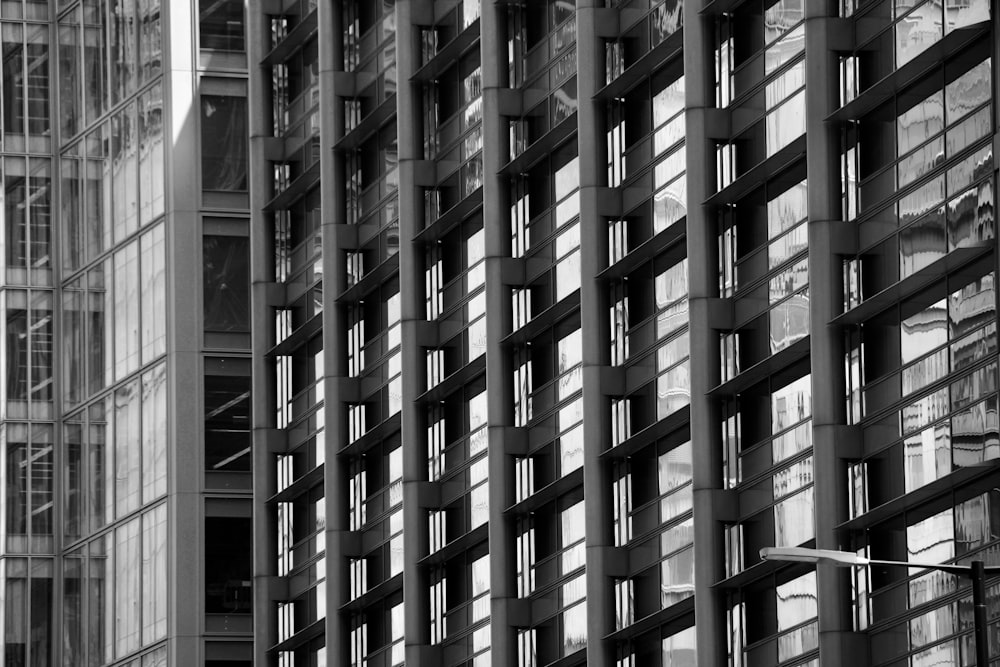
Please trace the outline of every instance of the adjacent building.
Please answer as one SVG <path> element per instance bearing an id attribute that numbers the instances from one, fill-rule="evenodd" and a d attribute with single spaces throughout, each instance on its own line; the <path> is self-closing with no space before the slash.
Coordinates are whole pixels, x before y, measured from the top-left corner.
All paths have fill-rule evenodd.
<path id="1" fill-rule="evenodd" d="M 986 0 L 364 0 L 4 0 L 1 4 L 0 157 L 2 248 L 0 609 L 1 665 L 258 666 L 770 667 L 970 665 L 974 660 L 969 584 L 947 573 L 877 567 L 848 569 L 760 561 L 762 546 L 844 549 L 875 559 L 1000 563 L 1000 445 L 996 271 L 997 10 Z M 992 654 L 1000 658 L 1000 581 L 989 585 Z"/>
<path id="2" fill-rule="evenodd" d="M 255 656 L 258 664 L 415 665 L 959 665 L 971 662 L 970 588 L 953 576 L 907 570 L 838 570 L 760 562 L 759 548 L 779 544 L 844 549 L 883 559 L 996 561 L 1000 527 L 995 209 L 996 15 L 986 1 L 621 0 L 337 0 L 265 3 L 249 12 L 254 404 Z"/>
<path id="3" fill-rule="evenodd" d="M 2 72 L 0 80 L 0 224 L 2 228 L 0 436 L 2 488 L 0 531 L 0 619 L 3 667 L 85 666 L 250 665 L 252 658 L 252 526 L 251 522 L 249 224 L 246 51 L 243 2 L 131 0 L 4 0 L 0 5 Z"/>

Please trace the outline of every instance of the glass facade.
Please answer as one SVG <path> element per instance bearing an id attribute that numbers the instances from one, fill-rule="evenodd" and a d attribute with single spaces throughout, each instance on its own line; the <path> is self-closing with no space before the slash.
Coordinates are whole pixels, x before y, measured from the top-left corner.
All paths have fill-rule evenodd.
<path id="1" fill-rule="evenodd" d="M 188 663 L 218 651 L 196 633 L 178 643 L 178 618 L 202 618 L 219 610 L 206 601 L 186 600 L 178 573 L 194 571 L 199 559 L 221 580 L 219 597 L 239 599 L 239 613 L 248 613 L 249 566 L 218 573 L 217 558 L 195 540 L 192 551 L 178 542 L 177 526 L 199 526 L 206 516 L 232 516 L 234 503 L 250 508 L 247 493 L 186 507 L 177 501 L 185 486 L 177 464 L 201 452 L 211 427 L 225 430 L 218 439 L 231 443 L 233 431 L 249 429 L 247 411 L 227 404 L 223 417 L 199 419 L 177 397 L 177 378 L 191 372 L 176 350 L 202 320 L 203 307 L 190 307 L 179 294 L 204 295 L 205 331 L 221 335 L 213 351 L 220 356 L 248 345 L 249 278 L 245 212 L 229 210 L 223 222 L 191 215 L 201 203 L 177 205 L 184 187 L 174 164 L 178 155 L 204 155 L 205 182 L 217 190 L 246 190 L 246 103 L 223 86 L 209 85 L 201 114 L 193 102 L 186 109 L 180 79 L 164 78 L 164 71 L 185 72 L 181 56 L 167 63 L 165 45 L 171 36 L 195 37 L 203 25 L 205 54 L 244 50 L 242 5 L 234 11 L 231 3 L 202 3 L 202 17 L 167 16 L 159 0 L 6 0 L 0 4 L 3 68 L 0 80 L 0 225 L 4 229 L 0 305 L 3 309 L 0 400 L 0 482 L 4 488 L 0 536 L 0 623 L 4 629 L 0 665 L 121 665 L 151 667 Z M 190 229 L 205 229 L 205 280 L 177 259 Z M 230 632 L 230 657 L 248 654 L 248 622 L 219 630 L 206 623 L 210 632 Z M 239 86 L 246 74 L 230 60 L 226 73 Z M 220 168 L 219 154 L 235 157 L 242 147 L 243 160 L 230 159 Z M 184 424 L 206 424 L 187 437 Z M 212 140 L 198 142 L 198 123 Z M 191 390 L 197 397 L 208 393 L 200 384 Z M 192 90 L 198 82 L 188 66 Z M 237 450 L 229 443 L 210 448 Z"/>

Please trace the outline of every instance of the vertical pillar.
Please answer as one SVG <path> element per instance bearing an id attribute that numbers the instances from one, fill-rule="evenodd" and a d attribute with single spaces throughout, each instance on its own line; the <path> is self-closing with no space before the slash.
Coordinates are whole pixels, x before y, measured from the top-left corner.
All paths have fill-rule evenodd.
<path id="1" fill-rule="evenodd" d="M 426 408 L 416 400 L 427 388 L 425 353 L 419 342 L 419 327 L 425 319 L 424 279 L 421 256 L 423 247 L 412 240 L 423 227 L 423 206 L 421 193 L 415 182 L 415 172 L 422 157 L 421 106 L 419 85 L 410 82 L 420 60 L 419 27 L 412 24 L 412 0 L 403 0 L 396 3 L 397 103 L 397 141 L 399 165 L 399 275 L 401 310 L 401 356 L 402 408 L 401 418 L 403 469 L 403 509 L 404 531 L 403 597 L 405 606 L 405 651 L 407 664 L 422 664 L 422 650 L 430 644 L 429 601 L 429 578 L 425 569 L 418 566 L 419 560 L 428 554 L 429 544 L 427 511 L 421 504 L 421 488 L 428 480 Z"/>
<path id="2" fill-rule="evenodd" d="M 204 515 L 201 493 L 204 468 L 202 421 L 190 417 L 202 414 L 201 320 L 199 278 L 201 274 L 202 238 L 198 207 L 201 197 L 199 171 L 191 166 L 199 164 L 197 49 L 192 28 L 199 22 L 188 3 L 175 3 L 163 7 L 164 99 L 169 101 L 165 110 L 165 144 L 167 194 L 165 227 L 167 276 L 168 370 L 169 385 L 168 404 L 170 429 L 168 435 L 168 559 L 169 589 L 168 650 L 172 665 L 201 664 L 203 657 L 201 634 L 204 626 L 204 593 L 201 583 L 203 577 Z"/>
<path id="3" fill-rule="evenodd" d="M 254 665 L 270 665 L 267 650 L 277 642 L 277 602 L 271 598 L 273 587 L 269 585 L 277 574 L 277 525 L 275 509 L 265 503 L 276 490 L 276 460 L 268 445 L 268 434 L 275 426 L 276 390 L 273 365 L 265 357 L 267 350 L 275 344 L 274 317 L 267 303 L 267 288 L 275 281 L 273 215 L 263 210 L 273 193 L 273 180 L 264 151 L 264 142 L 273 135 L 271 119 L 272 95 L 270 72 L 258 61 L 271 47 L 271 34 L 267 16 L 261 11 L 249 11 L 247 17 L 248 72 L 248 124 L 250 135 L 250 168 L 248 176 L 251 215 L 250 236 L 251 241 L 252 321 L 252 352 L 253 490 L 254 576 L 253 596 Z"/>
<path id="4" fill-rule="evenodd" d="M 707 136 L 706 117 L 715 107 L 713 17 L 700 14 L 705 2 L 685 2 L 683 35 L 687 140 L 686 144 L 688 185 L 687 238 L 688 249 L 691 388 L 690 425 L 692 443 L 695 546 L 695 605 L 698 664 L 703 667 L 720 667 L 726 663 L 727 644 L 724 601 L 713 585 L 724 577 L 724 556 L 723 528 L 719 519 L 719 502 L 722 490 L 722 449 L 719 405 L 706 394 L 719 383 L 721 375 L 717 332 L 710 327 L 709 306 L 719 295 L 718 236 L 714 211 L 700 204 L 716 191 L 716 163 L 714 143 Z"/>
<path id="5" fill-rule="evenodd" d="M 598 213 L 601 188 L 606 182 L 606 136 L 603 108 L 595 96 L 602 86 L 604 74 L 603 40 L 597 36 L 598 8 L 603 8 L 604 2 L 595 0 L 578 1 L 577 24 L 578 149 L 579 153 L 581 268 L 580 310 L 583 368 L 584 489 L 586 513 L 587 663 L 595 667 L 613 665 L 611 645 L 602 639 L 615 630 L 612 583 L 607 574 L 607 561 L 613 544 L 611 526 L 611 487 L 605 464 L 600 457 L 610 443 L 609 406 L 601 387 L 601 370 L 610 364 L 607 292 L 595 277 L 608 263 L 608 224 Z"/>
<path id="6" fill-rule="evenodd" d="M 486 369 L 488 435 L 490 588 L 491 602 L 491 664 L 501 667 L 517 665 L 517 645 L 516 618 L 510 609 L 517 598 L 515 574 L 515 530 L 503 511 L 514 503 L 514 458 L 507 452 L 508 435 L 513 424 L 513 372 L 510 354 L 501 344 L 502 338 L 512 330 L 513 322 L 511 289 L 503 283 L 502 264 L 510 255 L 511 226 L 508 212 L 510 205 L 507 178 L 497 174 L 507 160 L 510 148 L 507 119 L 500 114 L 499 97 L 508 84 L 505 7 L 488 1 L 482 3 L 480 22 L 481 65 L 483 96 L 483 215 L 485 250 L 487 334 Z"/>
<path id="7" fill-rule="evenodd" d="M 844 346 L 841 332 L 827 323 L 843 310 L 843 262 L 831 249 L 841 215 L 841 189 L 838 127 L 823 120 L 839 106 L 839 79 L 837 54 L 830 50 L 832 21 L 837 15 L 836 2 L 806 2 L 806 109 L 807 172 L 808 186 L 808 229 L 810 301 L 810 360 L 811 364 L 814 468 L 819 474 L 814 475 L 816 547 L 826 549 L 840 549 L 835 527 L 847 519 L 847 485 L 846 464 L 838 455 L 838 426 L 846 424 Z M 819 603 L 820 658 L 821 664 L 847 664 L 860 656 L 852 652 L 851 629 L 849 570 L 821 564 L 817 568 L 817 591 Z"/>
<path id="8" fill-rule="evenodd" d="M 343 379 L 347 377 L 346 356 L 346 325 L 343 306 L 336 304 L 336 297 L 346 289 L 346 256 L 337 243 L 337 225 L 343 224 L 346 204 L 344 160 L 332 148 L 344 132 L 344 109 L 336 90 L 335 73 L 343 70 L 343 44 L 342 3 L 338 0 L 334 2 L 321 2 L 317 5 L 320 108 L 325 110 L 320 116 L 320 138 L 321 148 L 320 179 L 324 292 L 323 296 L 324 414 L 326 436 L 321 444 L 325 449 L 324 479 L 326 512 L 327 608 L 325 631 L 328 664 L 350 664 L 350 632 L 338 609 L 350 599 L 350 589 L 347 546 L 349 536 L 346 463 L 336 452 L 347 443 L 347 418 L 342 391 Z"/>

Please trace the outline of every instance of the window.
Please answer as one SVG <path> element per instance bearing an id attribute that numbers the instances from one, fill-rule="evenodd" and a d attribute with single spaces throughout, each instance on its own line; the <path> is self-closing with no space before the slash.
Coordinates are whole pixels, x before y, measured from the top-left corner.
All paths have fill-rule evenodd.
<path id="1" fill-rule="evenodd" d="M 249 238 L 237 236 L 205 236 L 203 243 L 203 264 L 204 328 L 206 332 L 229 333 L 248 333 L 250 329 L 250 293 Z"/>
<path id="2" fill-rule="evenodd" d="M 211 614 L 250 614 L 252 609 L 252 591 L 251 582 L 253 577 L 252 558 L 253 551 L 252 538 L 252 519 L 237 517 L 205 517 L 206 544 L 205 549 L 205 612 Z"/>
<path id="3" fill-rule="evenodd" d="M 228 95 L 212 95 L 206 94 L 201 96 L 201 119 L 202 185 L 204 190 L 227 191 L 247 191 L 247 98 Z"/>
<path id="4" fill-rule="evenodd" d="M 199 0 L 200 49 L 236 52 L 244 51 L 245 47 L 244 30 L 243 0 Z"/>
<path id="5" fill-rule="evenodd" d="M 251 466 L 250 399 L 251 382 L 249 360 L 234 358 L 211 358 L 205 360 L 205 463 L 207 472 L 248 472 Z"/>

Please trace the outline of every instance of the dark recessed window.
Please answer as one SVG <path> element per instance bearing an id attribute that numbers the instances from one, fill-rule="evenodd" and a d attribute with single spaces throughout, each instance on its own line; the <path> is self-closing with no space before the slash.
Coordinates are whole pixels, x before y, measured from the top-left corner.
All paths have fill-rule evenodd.
<path id="1" fill-rule="evenodd" d="M 206 332 L 219 333 L 248 333 L 250 329 L 250 309 L 249 238 L 236 236 L 205 236 L 203 245 L 204 295 L 204 328 Z"/>
<path id="2" fill-rule="evenodd" d="M 201 95 L 202 184 L 205 191 L 247 191 L 247 103 L 245 97 L 218 95 Z"/>
<path id="3" fill-rule="evenodd" d="M 200 0 L 199 4 L 200 48 L 208 50 L 240 52 L 245 50 L 243 0 Z"/>

